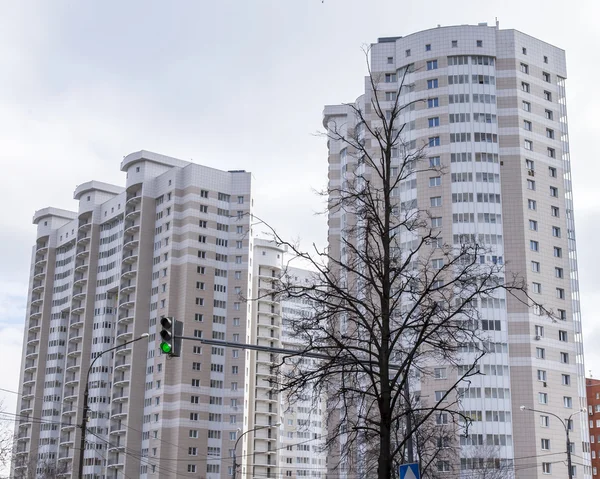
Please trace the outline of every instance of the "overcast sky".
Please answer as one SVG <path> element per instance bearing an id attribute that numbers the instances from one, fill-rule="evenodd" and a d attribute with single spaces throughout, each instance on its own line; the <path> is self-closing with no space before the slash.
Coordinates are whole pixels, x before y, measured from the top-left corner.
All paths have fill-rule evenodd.
<path id="1" fill-rule="evenodd" d="M 569 4 L 553 0 L 487 2 L 432 0 L 412 3 L 404 0 L 272 0 L 121 1 L 0 0 L 0 55 L 3 67 L 0 76 L 0 161 L 2 165 L 5 212 L 1 217 L 0 318 L 0 389 L 17 390 L 31 247 L 35 240 L 35 227 L 31 224 L 32 212 L 45 206 L 76 209 L 72 194 L 77 185 L 92 179 L 123 185 L 125 179 L 118 166 L 123 156 L 142 148 L 221 169 L 245 169 L 254 173 L 256 213 L 276 225 L 285 236 L 325 244 L 326 220 L 313 214 L 323 207 L 313 191 L 326 185 L 326 143 L 320 136 L 323 105 L 352 101 L 360 94 L 366 69 L 361 47 L 382 37 L 403 35 L 436 26 L 500 21 L 500 28 L 517 29 L 567 50 L 567 92 L 587 369 L 600 375 L 600 334 L 595 307 L 600 301 L 599 256 L 600 218 L 598 150 L 590 138 L 596 138 L 600 100 L 598 94 L 600 32 L 596 23 L 600 15 L 600 1 L 582 0 Z M 16 395 L 0 391 L 9 412 L 16 410 Z"/>

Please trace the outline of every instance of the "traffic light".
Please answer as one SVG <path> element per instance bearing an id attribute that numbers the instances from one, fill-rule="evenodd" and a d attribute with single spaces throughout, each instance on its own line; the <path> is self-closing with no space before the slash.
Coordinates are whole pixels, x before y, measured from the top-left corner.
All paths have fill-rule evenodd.
<path id="1" fill-rule="evenodd" d="M 183 323 L 171 317 L 162 317 L 160 321 L 162 328 L 160 335 L 162 339 L 160 346 L 161 351 L 171 357 L 179 357 L 180 355 L 183 330 Z"/>

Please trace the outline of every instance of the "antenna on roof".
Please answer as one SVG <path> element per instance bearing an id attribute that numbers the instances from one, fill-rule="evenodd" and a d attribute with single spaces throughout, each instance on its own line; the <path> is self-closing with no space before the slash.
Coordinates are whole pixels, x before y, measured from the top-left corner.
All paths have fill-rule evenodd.
<path id="1" fill-rule="evenodd" d="M 499 22 L 498 17 L 495 17 L 496 25 L 497 30 L 499 27 Z"/>

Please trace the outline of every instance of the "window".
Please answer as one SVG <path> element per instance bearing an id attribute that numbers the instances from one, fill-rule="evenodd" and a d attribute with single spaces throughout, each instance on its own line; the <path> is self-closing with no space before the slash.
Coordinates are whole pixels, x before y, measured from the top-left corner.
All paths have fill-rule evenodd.
<path id="1" fill-rule="evenodd" d="M 561 236 L 561 231 L 559 227 L 553 226 L 552 227 L 552 236 L 560 238 Z"/>
<path id="2" fill-rule="evenodd" d="M 529 74 L 529 66 L 526 64 L 525 63 L 521 63 L 520 66 L 520 70 L 522 73 Z"/>
<path id="3" fill-rule="evenodd" d="M 196 471 L 196 465 L 192 464 L 188 464 L 187 468 L 187 472 L 190 473 L 195 473 Z"/>
<path id="4" fill-rule="evenodd" d="M 446 368 L 434 368 L 434 378 L 437 379 L 446 379 L 447 377 L 447 373 Z"/>
<path id="5" fill-rule="evenodd" d="M 558 309 L 557 312 L 558 318 L 561 320 L 566 321 L 567 317 L 567 315 L 566 310 L 560 309 Z"/>
<path id="6" fill-rule="evenodd" d="M 547 56 L 543 56 L 543 60 L 545 64 L 546 63 L 547 65 L 548 61 L 548 57 Z"/>
<path id="7" fill-rule="evenodd" d="M 438 197 L 431 197 L 430 200 L 430 206 L 433 207 L 437 207 L 442 206 L 442 197 L 440 196 L 436 196 Z"/>
<path id="8" fill-rule="evenodd" d="M 541 284 L 539 283 L 533 282 L 532 285 L 532 289 L 534 293 L 541 294 L 542 290 Z"/>
<path id="9" fill-rule="evenodd" d="M 538 252 L 539 250 L 539 243 L 538 241 L 530 240 L 530 249 L 533 251 Z"/>
<path id="10" fill-rule="evenodd" d="M 440 400 L 441 402 L 446 393 L 446 391 L 435 391 L 435 400 L 439 402 Z"/>
<path id="11" fill-rule="evenodd" d="M 440 137 L 438 136 L 434 137 L 430 137 L 428 141 L 428 146 L 431 147 L 440 146 Z"/>
<path id="12" fill-rule="evenodd" d="M 526 101 L 522 101 L 522 109 L 527 112 L 531 112 L 531 105 L 530 103 Z"/>
<path id="13" fill-rule="evenodd" d="M 545 349 L 543 348 L 538 348 L 540 347 L 536 348 L 536 358 L 541 359 L 545 359 Z"/>
<path id="14" fill-rule="evenodd" d="M 570 375 L 566 374 L 563 374 L 561 375 L 562 381 L 562 385 L 567 386 L 571 386 Z"/>
<path id="15" fill-rule="evenodd" d="M 552 158 L 556 158 L 556 150 L 553 148 L 548 147 L 547 149 L 547 153 L 548 157 Z"/>
<path id="16" fill-rule="evenodd" d="M 458 46 L 458 41 L 456 40 L 452 40 L 451 43 L 452 48 L 457 48 Z"/>
<path id="17" fill-rule="evenodd" d="M 553 112 L 550 110 L 546 109 L 545 111 L 545 115 L 546 119 L 553 120 Z"/>
<path id="18" fill-rule="evenodd" d="M 444 263 L 443 259 L 433 259 L 432 262 L 432 267 L 434 270 L 438 270 L 442 269 Z"/>
<path id="19" fill-rule="evenodd" d="M 532 261 L 531 264 L 531 268 L 533 272 L 540 273 L 540 263 L 535 261 Z"/>
<path id="20" fill-rule="evenodd" d="M 565 352 L 560 352 L 560 362 L 564 364 L 569 364 L 569 354 Z"/>
<path id="21" fill-rule="evenodd" d="M 556 168 L 553 167 L 549 167 L 549 176 L 555 178 L 557 177 L 557 172 Z"/>
<path id="22" fill-rule="evenodd" d="M 433 217 L 431 220 L 432 227 L 435 228 L 441 228 L 442 226 L 442 218 L 440 217 Z"/>
<path id="23" fill-rule="evenodd" d="M 429 160 L 429 166 L 432 167 L 432 168 L 441 166 L 441 161 L 439 156 L 435 156 L 437 157 L 430 157 Z"/>
<path id="24" fill-rule="evenodd" d="M 550 190 L 550 196 L 554 197 L 558 197 L 558 188 L 556 187 L 552 187 L 551 185 Z"/>
<path id="25" fill-rule="evenodd" d="M 476 46 L 479 47 L 483 47 L 483 41 L 481 40 L 476 40 Z"/>
<path id="26" fill-rule="evenodd" d="M 437 461 L 437 471 L 440 472 L 449 472 L 450 470 L 450 462 L 445 460 L 440 460 L 442 461 Z"/>
<path id="27" fill-rule="evenodd" d="M 531 121 L 525 120 L 523 122 L 523 126 L 525 130 L 531 131 L 532 129 L 532 125 Z"/>
<path id="28" fill-rule="evenodd" d="M 541 449 L 544 450 L 550 450 L 550 441 L 551 440 L 542 438 L 541 441 Z"/>
<path id="29" fill-rule="evenodd" d="M 565 290 L 562 288 L 556 288 L 556 295 L 558 299 L 565 299 Z"/>
<path id="30" fill-rule="evenodd" d="M 545 382 L 547 379 L 547 372 L 544 370 L 537 370 L 537 377 L 538 381 L 540 381 Z"/>
<path id="31" fill-rule="evenodd" d="M 192 438 L 198 438 L 198 430 L 189 430 L 189 437 Z"/>
<path id="32" fill-rule="evenodd" d="M 386 73 L 385 76 L 385 83 L 392 83 L 397 81 L 397 75 L 394 73 Z"/>
<path id="33" fill-rule="evenodd" d="M 552 206 L 551 207 L 551 215 L 554 217 L 558 217 L 560 216 L 560 212 L 558 207 Z"/>
<path id="34" fill-rule="evenodd" d="M 432 187 L 441 186 L 441 176 L 436 176 L 438 177 L 430 177 L 429 180 L 429 186 Z"/>
<path id="35" fill-rule="evenodd" d="M 538 393 L 538 402 L 541 404 L 548 404 L 548 394 L 546 393 Z"/>
<path id="36" fill-rule="evenodd" d="M 426 44 L 425 47 L 425 51 L 431 51 L 431 44 Z"/>
<path id="37" fill-rule="evenodd" d="M 439 99 L 437 98 L 431 98 L 427 100 L 428 109 L 429 108 L 439 107 Z"/>
<path id="38" fill-rule="evenodd" d="M 427 70 L 434 70 L 438 68 L 438 61 L 436 60 L 430 60 L 432 61 L 427 61 L 426 67 L 427 65 Z"/>
<path id="39" fill-rule="evenodd" d="M 521 87 L 522 91 L 529 93 L 530 91 L 530 87 L 529 83 L 525 82 L 521 82 Z"/>
<path id="40" fill-rule="evenodd" d="M 428 118 L 428 125 L 431 129 L 431 127 L 436 127 L 440 125 L 439 117 Z"/>
<path id="41" fill-rule="evenodd" d="M 544 99 L 548 101 L 552 101 L 552 96 L 551 92 L 547 91 L 544 91 Z"/>
<path id="42" fill-rule="evenodd" d="M 557 267 L 555 267 L 555 277 L 560 279 L 564 278 L 564 272 L 563 268 Z"/>
<path id="43" fill-rule="evenodd" d="M 527 55 L 527 49 L 526 47 L 522 47 L 522 53 L 525 55 Z"/>
<path id="44" fill-rule="evenodd" d="M 537 202 L 535 200 L 529 199 L 528 200 L 528 208 L 531 210 L 536 210 L 537 208 Z"/>
<path id="45" fill-rule="evenodd" d="M 539 325 L 535 325 L 535 335 L 541 337 L 545 336 L 544 335 L 544 327 Z"/>
<path id="46" fill-rule="evenodd" d="M 555 134 L 553 129 L 547 128 L 546 130 L 546 134 L 547 138 L 552 139 L 556 138 L 555 137 Z"/>
<path id="47" fill-rule="evenodd" d="M 528 139 L 524 140 L 524 148 L 527 150 L 532 151 L 533 149 L 533 142 L 530 140 L 526 140 Z"/>
<path id="48" fill-rule="evenodd" d="M 572 398 L 570 397 L 565 397 L 567 396 L 563 397 L 563 404 L 565 408 L 572 408 Z"/>
<path id="49" fill-rule="evenodd" d="M 530 190 L 535 190 L 535 181 L 533 180 L 528 179 L 527 182 L 527 188 Z"/>
<path id="50" fill-rule="evenodd" d="M 405 50 L 405 53 L 406 57 L 410 57 L 411 55 L 411 51 L 412 50 L 409 49 Z"/>
<path id="51" fill-rule="evenodd" d="M 561 330 L 559 330 L 559 340 L 563 342 L 568 342 L 568 335 L 567 331 Z"/>
<path id="52" fill-rule="evenodd" d="M 551 474 L 552 466 L 552 464 L 548 462 L 543 462 L 542 464 L 542 468 L 543 474 Z"/>
<path id="53" fill-rule="evenodd" d="M 558 258 L 562 257 L 562 248 L 558 247 L 553 247 L 554 257 L 558 257 Z"/>
<path id="54" fill-rule="evenodd" d="M 438 88 L 438 79 L 429 79 L 431 80 L 427 80 L 427 89 L 433 89 Z"/>
<path id="55" fill-rule="evenodd" d="M 393 57 L 387 57 L 387 63 L 389 64 L 393 64 L 394 60 Z"/>
<path id="56" fill-rule="evenodd" d="M 397 97 L 397 92 L 385 92 L 385 100 L 388 101 L 395 101 Z"/>
<path id="57" fill-rule="evenodd" d="M 530 219 L 529 222 L 529 229 L 533 231 L 538 231 L 538 222 Z"/>
<path id="58" fill-rule="evenodd" d="M 197 455 L 197 448 L 195 447 L 189 447 L 188 450 L 188 455 L 195 456 Z"/>
<path id="59" fill-rule="evenodd" d="M 547 415 L 540 415 L 540 426 L 543 427 L 549 427 L 549 423 L 550 417 Z"/>

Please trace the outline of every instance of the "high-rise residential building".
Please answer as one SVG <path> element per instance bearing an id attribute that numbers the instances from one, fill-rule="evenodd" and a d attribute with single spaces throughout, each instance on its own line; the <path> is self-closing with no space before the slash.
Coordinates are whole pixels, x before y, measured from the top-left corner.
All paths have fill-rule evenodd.
<path id="1" fill-rule="evenodd" d="M 246 382 L 248 386 L 244 402 L 244 428 L 247 432 L 242 444 L 239 474 L 244 478 L 324 477 L 327 471 L 325 443 L 325 398 L 315 398 L 309 385 L 299 394 L 290 399 L 285 391 L 279 391 L 283 372 L 278 366 L 284 362 L 283 354 L 267 351 L 246 350 Z M 300 319 L 312 313 L 312 307 L 303 299 L 286 297 L 279 292 L 279 281 L 283 277 L 295 284 L 304 284 L 311 280 L 310 272 L 303 269 L 284 267 L 285 248 L 271 241 L 256 238 L 253 242 L 252 284 L 254 295 L 251 304 L 251 318 L 247 330 L 246 343 L 269 348 L 276 348 L 291 351 L 301 349 L 289 325 L 289 319 Z"/>
<path id="2" fill-rule="evenodd" d="M 588 413 L 591 455 L 592 477 L 598 477 L 600 469 L 600 380 L 591 378 L 586 378 L 586 385 Z"/>
<path id="3" fill-rule="evenodd" d="M 185 335 L 242 343 L 249 333 L 251 305 L 241 299 L 251 288 L 249 263 L 252 244 L 250 229 L 252 201 L 250 172 L 221 171 L 142 150 L 124 157 L 120 168 L 127 176 L 125 188 L 91 180 L 75 188 L 76 212 L 47 207 L 34 213 L 37 235 L 32 254 L 30 286 L 25 327 L 15 451 L 11 477 L 34 477 L 36 469 L 52 463 L 60 477 L 78 477 L 83 391 L 89 368 L 89 415 L 85 441 L 84 478 L 150 477 L 173 478 L 184 475 L 213 479 L 229 477 L 233 465 L 229 454 L 243 425 L 243 407 L 246 385 L 244 349 L 204 346 L 194 341 L 183 342 L 181 357 L 171 360 L 159 353 L 156 332 L 161 316 L 172 316 L 183 321 Z M 100 357 L 90 370 L 90 362 L 105 350 L 139 337 L 146 332 L 150 336 Z"/>
<path id="4" fill-rule="evenodd" d="M 470 393 L 462 395 L 461 406 L 474 419 L 468 432 L 478 440 L 457 440 L 459 450 L 450 464 L 441 464 L 440 470 L 468 474 L 490 450 L 507 471 L 514 466 L 517 479 L 567 478 L 564 421 L 570 429 L 575 477 L 591 478 L 590 453 L 586 414 L 579 414 L 586 403 L 566 100 L 566 66 L 565 51 L 518 31 L 480 24 L 436 28 L 400 37 L 381 38 L 370 48 L 370 65 L 383 108 L 391 109 L 398 94 L 400 105 L 408 105 L 400 116 L 404 145 L 414 151 L 424 146 L 425 163 L 444 172 L 418 171 L 401 183 L 396 193 L 399 207 L 428 210 L 445 243 L 479 242 L 491 251 L 480 258 L 481 263 L 506 264 L 507 277 L 514 272 L 526 281 L 530 295 L 556 314 L 556 321 L 509 295 L 480 306 L 482 317 L 493 320 L 485 355 L 481 362 L 482 375 L 471 378 Z M 345 143 L 335 139 L 338 132 L 350 131 L 370 142 L 350 105 L 325 106 L 324 125 L 331 133 L 329 140 L 329 187 L 341 187 L 361 164 Z M 347 219 L 341 210 L 329 213 L 329 252 L 342 259 L 341 241 Z M 367 80 L 364 94 L 355 101 L 368 120 L 378 121 L 371 105 L 372 88 Z M 422 380 L 421 398 L 432 397 L 437 386 Z M 340 471 L 340 477 L 352 477 L 356 471 Z M 473 356 L 464 352 L 465 363 Z M 520 410 L 521 405 L 537 411 Z"/>

